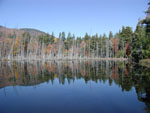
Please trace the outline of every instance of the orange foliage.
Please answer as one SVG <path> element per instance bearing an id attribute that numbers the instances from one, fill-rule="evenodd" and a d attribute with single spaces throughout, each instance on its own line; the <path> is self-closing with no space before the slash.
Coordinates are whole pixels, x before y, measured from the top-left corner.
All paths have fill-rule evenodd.
<path id="1" fill-rule="evenodd" d="M 128 76 L 129 72 L 129 68 L 127 64 L 126 66 L 125 75 Z"/>
<path id="2" fill-rule="evenodd" d="M 19 38 L 16 38 L 15 43 L 15 47 L 17 47 L 18 46 Z"/>
<path id="3" fill-rule="evenodd" d="M 54 43 L 55 43 L 59 40 L 57 38 L 54 38 Z"/>
<path id="4" fill-rule="evenodd" d="M 10 38 L 6 38 L 5 41 L 6 44 L 10 44 L 12 40 Z"/>
<path id="5" fill-rule="evenodd" d="M 129 56 L 131 52 L 130 49 L 129 43 L 127 41 L 126 46 L 126 52 L 127 56 Z"/>
<path id="6" fill-rule="evenodd" d="M 37 74 L 37 70 L 36 67 L 33 67 L 33 74 L 35 78 Z"/>
<path id="7" fill-rule="evenodd" d="M 115 80 L 119 79 L 118 78 L 118 66 L 114 66 L 112 70 L 112 78 Z"/>
<path id="8" fill-rule="evenodd" d="M 15 71 L 15 76 L 17 80 L 18 78 L 18 73 L 19 72 Z"/>
<path id="9" fill-rule="evenodd" d="M 87 45 L 86 44 L 83 40 L 80 45 L 81 48 L 83 48 Z"/>
<path id="10" fill-rule="evenodd" d="M 117 53 L 118 52 L 119 40 L 118 38 L 113 38 L 112 41 L 112 47 L 115 53 Z"/>

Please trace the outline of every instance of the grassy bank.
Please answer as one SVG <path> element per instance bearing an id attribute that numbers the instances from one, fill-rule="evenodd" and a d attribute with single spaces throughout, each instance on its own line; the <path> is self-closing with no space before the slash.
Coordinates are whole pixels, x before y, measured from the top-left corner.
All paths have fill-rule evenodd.
<path id="1" fill-rule="evenodd" d="M 150 59 L 142 59 L 144 60 L 140 60 L 140 65 L 145 66 L 150 68 Z"/>

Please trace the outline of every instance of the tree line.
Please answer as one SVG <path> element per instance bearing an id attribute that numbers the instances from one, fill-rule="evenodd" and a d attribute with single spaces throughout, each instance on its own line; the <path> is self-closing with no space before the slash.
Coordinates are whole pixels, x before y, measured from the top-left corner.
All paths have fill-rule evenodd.
<path id="1" fill-rule="evenodd" d="M 18 38 L 15 32 L 13 35 L 8 35 L 8 37 L 3 38 L 0 43 L 0 58 L 3 59 L 3 58 L 10 59 L 35 59 L 39 58 L 46 59 L 51 59 L 55 58 L 60 59 L 66 58 L 64 59 L 70 59 L 91 58 L 105 58 L 122 57 L 126 57 L 125 50 L 125 44 L 124 40 L 120 40 L 119 38 L 119 34 L 115 34 L 114 37 L 111 31 L 109 35 L 107 38 L 106 34 L 100 35 L 97 34 L 90 36 L 87 32 L 84 37 L 75 37 L 75 35 L 70 33 L 67 34 L 64 32 L 59 33 L 59 37 L 57 39 L 54 35 L 54 33 L 50 34 L 44 34 L 39 36 L 35 38 L 31 36 L 29 32 L 23 32 Z"/>

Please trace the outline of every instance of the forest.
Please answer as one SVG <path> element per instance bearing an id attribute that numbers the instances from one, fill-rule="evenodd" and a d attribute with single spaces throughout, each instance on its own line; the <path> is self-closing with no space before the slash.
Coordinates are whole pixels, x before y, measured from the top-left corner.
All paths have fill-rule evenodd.
<path id="1" fill-rule="evenodd" d="M 48 34 L 50 33 L 45 33 L 41 31 L 33 29 L 9 29 L 5 27 L 1 26 L 0 27 L 0 59 L 3 60 L 40 60 L 63 59 L 110 59 L 115 58 L 126 59 L 130 59 L 136 62 L 139 62 L 139 60 L 144 59 L 149 59 L 150 57 L 150 6 L 146 12 L 145 11 L 146 15 L 145 19 L 139 21 L 137 25 L 135 30 L 133 31 L 132 27 L 128 26 L 123 26 L 121 30 L 114 34 L 110 31 L 108 37 L 105 33 L 101 35 L 97 34 L 93 35 L 89 35 L 87 32 L 84 37 L 77 37 L 73 34 L 69 33 L 67 34 L 64 32 L 60 32 L 58 37 L 55 36 L 54 33 Z M 147 4 L 150 5 L 150 3 Z"/>

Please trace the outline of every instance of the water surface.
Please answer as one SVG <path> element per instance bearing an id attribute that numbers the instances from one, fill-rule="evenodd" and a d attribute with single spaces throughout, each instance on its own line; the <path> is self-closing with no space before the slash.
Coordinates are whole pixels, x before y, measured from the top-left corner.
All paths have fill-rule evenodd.
<path id="1" fill-rule="evenodd" d="M 150 72 L 147 68 L 139 66 L 134 66 L 130 64 L 125 62 L 103 61 L 64 61 L 51 61 L 47 62 L 0 62 L 0 113 L 64 113 L 146 113 L 150 113 Z"/>

